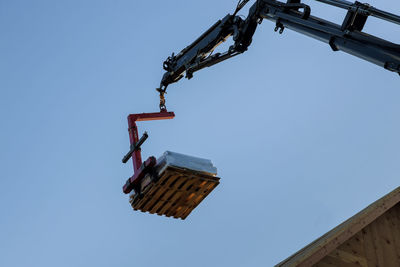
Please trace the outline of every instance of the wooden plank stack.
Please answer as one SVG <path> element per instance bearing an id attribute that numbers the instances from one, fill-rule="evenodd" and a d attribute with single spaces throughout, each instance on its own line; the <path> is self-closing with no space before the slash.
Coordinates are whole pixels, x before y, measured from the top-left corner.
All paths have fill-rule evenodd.
<path id="1" fill-rule="evenodd" d="M 180 164 L 165 164 L 158 173 L 146 175 L 141 184 L 141 197 L 135 193 L 130 194 L 130 202 L 133 209 L 153 214 L 164 215 L 169 217 L 185 219 L 200 203 L 219 183 L 220 178 L 211 173 L 178 166 Z"/>

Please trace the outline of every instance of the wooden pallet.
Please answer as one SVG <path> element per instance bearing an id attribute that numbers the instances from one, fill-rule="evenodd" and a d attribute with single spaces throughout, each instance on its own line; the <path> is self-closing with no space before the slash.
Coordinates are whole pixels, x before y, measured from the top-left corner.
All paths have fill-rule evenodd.
<path id="1" fill-rule="evenodd" d="M 140 199 L 134 192 L 130 197 L 130 202 L 134 210 L 139 210 L 143 212 L 148 212 L 152 214 L 164 215 L 169 217 L 185 219 L 191 212 L 219 183 L 220 178 L 202 173 L 176 167 L 169 166 L 159 175 L 158 179 L 149 175 L 142 180 L 142 191 L 143 195 Z"/>

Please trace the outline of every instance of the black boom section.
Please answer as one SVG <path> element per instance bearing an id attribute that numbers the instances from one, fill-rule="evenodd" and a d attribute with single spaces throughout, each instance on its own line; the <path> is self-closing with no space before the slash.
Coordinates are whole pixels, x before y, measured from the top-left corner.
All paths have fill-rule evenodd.
<path id="1" fill-rule="evenodd" d="M 272 0 L 262 0 L 264 6 L 260 11 L 260 17 L 275 22 L 281 33 L 285 27 L 327 43 L 335 51 L 342 51 L 358 57 L 400 74 L 400 45 L 390 42 L 369 34 L 361 32 L 369 15 L 379 17 L 393 23 L 400 24 L 400 17 L 386 12 L 380 11 L 368 5 L 359 3 L 345 5 L 346 2 L 337 2 L 329 0 L 318 0 L 327 3 L 335 2 L 335 5 L 348 9 L 348 12 L 341 26 L 314 16 L 306 16 L 305 13 L 295 9 L 287 8 L 285 3 Z"/>
<path id="2" fill-rule="evenodd" d="M 163 77 L 158 90 L 163 94 L 169 84 L 176 82 L 186 75 L 190 79 L 196 71 L 223 61 L 246 51 L 250 45 L 255 31 L 263 19 L 275 22 L 275 31 L 283 32 L 285 27 L 326 43 L 335 51 L 342 51 L 378 65 L 386 69 L 400 74 L 400 45 L 363 32 L 364 26 L 369 16 L 400 25 L 400 17 L 390 13 L 356 1 L 352 3 L 344 0 L 315 0 L 326 4 L 347 10 L 347 14 L 341 25 L 323 19 L 312 15 L 310 7 L 299 0 L 290 0 L 283 2 L 272 0 L 258 0 L 250 7 L 248 17 L 244 20 L 235 14 L 249 1 L 241 0 L 232 16 L 228 14 L 222 19 L 218 21 L 205 32 L 196 40 L 176 55 L 172 54 L 164 63 L 164 68 L 166 72 Z M 234 43 L 226 52 L 213 54 L 214 49 L 232 35 Z"/>

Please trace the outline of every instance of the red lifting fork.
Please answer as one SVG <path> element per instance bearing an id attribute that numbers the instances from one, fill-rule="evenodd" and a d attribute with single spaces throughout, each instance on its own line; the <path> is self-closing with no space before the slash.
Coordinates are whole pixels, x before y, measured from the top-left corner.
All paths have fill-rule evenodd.
<path id="1" fill-rule="evenodd" d="M 138 190 L 140 182 L 145 176 L 146 174 L 150 172 L 157 162 L 155 157 L 151 156 L 144 162 L 142 164 L 141 151 L 141 146 L 148 137 L 147 131 L 146 131 L 140 139 L 138 137 L 138 130 L 136 125 L 136 121 L 143 121 L 158 120 L 171 119 L 175 117 L 174 112 L 167 112 L 165 109 L 160 112 L 152 113 L 148 113 L 132 114 L 128 115 L 128 119 L 130 143 L 130 151 L 123 157 L 122 162 L 125 163 L 132 157 L 134 170 L 134 175 L 128 179 L 123 187 L 123 192 L 126 194 L 130 193 L 133 190 Z"/>

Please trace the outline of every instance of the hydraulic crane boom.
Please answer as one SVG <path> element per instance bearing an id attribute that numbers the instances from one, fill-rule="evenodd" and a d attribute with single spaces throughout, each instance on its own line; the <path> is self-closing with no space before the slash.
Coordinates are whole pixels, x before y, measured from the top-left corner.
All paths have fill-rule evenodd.
<path id="1" fill-rule="evenodd" d="M 311 7 L 298 0 L 289 0 L 285 3 L 274 0 L 258 0 L 250 7 L 248 17 L 244 20 L 235 14 L 250 0 L 240 0 L 234 13 L 226 15 L 223 19 L 219 20 L 191 44 L 182 50 L 179 54 L 168 57 L 163 66 L 166 72 L 161 81 L 159 91 L 162 98 L 161 108 L 165 108 L 163 95 L 168 85 L 178 81 L 186 74 L 186 78 L 190 79 L 196 71 L 213 65 L 246 51 L 252 40 L 253 35 L 258 25 L 265 19 L 275 22 L 275 30 L 282 34 L 284 29 L 288 28 L 326 43 L 330 46 L 333 51 L 342 51 L 378 65 L 386 69 L 400 74 L 400 45 L 393 43 L 363 32 L 363 28 L 369 16 L 373 16 L 379 19 L 400 25 L 400 16 L 395 15 L 375 8 L 369 5 L 358 2 L 352 3 L 341 0 L 315 0 L 320 2 L 348 10 L 342 26 L 311 15 Z M 232 35 L 234 43 L 226 52 L 213 54 L 214 49 Z"/>

